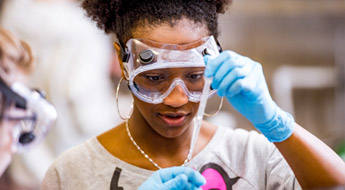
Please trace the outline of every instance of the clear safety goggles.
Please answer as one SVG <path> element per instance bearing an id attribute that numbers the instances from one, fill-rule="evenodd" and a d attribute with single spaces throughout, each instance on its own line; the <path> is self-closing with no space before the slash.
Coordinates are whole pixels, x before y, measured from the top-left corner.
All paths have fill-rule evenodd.
<path id="1" fill-rule="evenodd" d="M 196 102 L 200 101 L 200 99 L 204 84 L 204 75 L 205 65 L 203 57 L 206 54 L 213 56 L 217 56 L 221 50 L 219 44 L 218 46 L 213 36 L 209 36 L 192 43 L 179 45 L 173 44 L 166 44 L 148 40 L 140 39 L 130 39 L 126 44 L 126 49 L 122 48 L 121 55 L 123 63 L 124 74 L 129 83 L 128 82 L 129 87 L 135 96 L 148 103 L 159 104 L 178 86 L 182 87 L 183 91 L 188 96 L 189 101 Z M 209 95 L 210 98 L 215 92 L 215 90 L 211 89 Z"/>
<path id="2" fill-rule="evenodd" d="M 40 142 L 44 139 L 53 123 L 56 119 L 57 113 L 54 107 L 46 101 L 42 94 L 35 90 L 33 90 L 21 83 L 17 82 L 11 85 L 10 88 L 0 77 L 0 105 L 1 109 L 0 111 L 1 123 L 0 127 L 4 127 L 1 125 L 13 125 L 11 127 L 12 135 L 14 140 L 11 148 L 15 151 L 21 151 L 31 146 Z"/>

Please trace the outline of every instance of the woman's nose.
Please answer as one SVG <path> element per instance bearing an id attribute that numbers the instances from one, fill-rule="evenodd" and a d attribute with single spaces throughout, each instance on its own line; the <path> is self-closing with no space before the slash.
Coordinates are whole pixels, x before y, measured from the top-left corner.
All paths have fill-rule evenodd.
<path id="1" fill-rule="evenodd" d="M 189 100 L 187 95 L 184 90 L 180 85 L 177 85 L 171 92 L 163 101 L 163 103 L 172 107 L 180 107 L 188 103 Z"/>

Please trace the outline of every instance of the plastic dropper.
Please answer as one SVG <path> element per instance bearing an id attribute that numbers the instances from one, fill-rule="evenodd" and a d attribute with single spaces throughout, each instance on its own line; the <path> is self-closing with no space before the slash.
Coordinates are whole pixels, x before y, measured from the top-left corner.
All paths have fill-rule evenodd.
<path id="1" fill-rule="evenodd" d="M 205 81 L 201 97 L 200 101 L 199 106 L 196 117 L 194 120 L 194 125 L 192 137 L 191 141 L 190 150 L 187 158 L 189 159 L 190 161 L 194 150 L 195 144 L 200 131 L 201 124 L 206 106 L 207 101 L 211 83 L 212 83 L 212 78 L 211 78 L 204 76 L 204 81 Z"/>
<path id="2" fill-rule="evenodd" d="M 192 136 L 189 153 L 188 152 L 187 160 L 190 161 L 192 157 L 197 139 L 199 135 L 201 124 L 204 114 L 208 98 L 210 89 L 211 89 L 211 84 L 213 80 L 213 78 L 211 77 L 206 77 L 204 74 L 204 84 L 202 92 L 198 109 L 197 114 L 193 121 L 194 123 L 193 133 Z M 210 49 L 204 49 L 203 54 L 204 56 L 207 55 L 212 57 L 220 55 L 219 54 L 219 52 L 215 52 Z"/>

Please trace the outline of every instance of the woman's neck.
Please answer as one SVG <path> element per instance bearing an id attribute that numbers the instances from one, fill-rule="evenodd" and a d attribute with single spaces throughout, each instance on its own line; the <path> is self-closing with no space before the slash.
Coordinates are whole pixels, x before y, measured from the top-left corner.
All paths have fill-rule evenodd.
<path id="1" fill-rule="evenodd" d="M 143 116 L 134 112 L 132 116 L 128 122 L 128 126 L 130 133 L 137 144 L 141 148 L 148 154 L 154 156 L 164 155 L 168 156 L 172 156 L 188 154 L 192 133 L 193 128 L 191 122 L 189 127 L 177 137 L 169 138 L 163 136 L 156 132 L 143 117 Z"/>
<path id="2" fill-rule="evenodd" d="M 159 169 L 147 159 L 144 154 L 141 153 L 131 140 L 126 130 L 126 122 L 128 122 L 128 128 L 131 136 L 138 146 L 156 163 L 162 168 L 182 165 L 186 159 L 189 151 L 193 127 L 189 126 L 184 132 L 177 137 L 173 138 L 167 138 L 162 136 L 153 129 L 141 115 L 137 115 L 134 110 L 132 117 L 129 120 L 106 132 L 98 137 L 99 142 L 113 155 L 121 160 L 138 167 L 144 168 L 150 170 L 155 170 Z M 209 142 L 216 131 L 216 127 L 206 122 L 203 122 L 198 139 L 197 140 L 193 155 L 195 155 L 201 151 Z"/>

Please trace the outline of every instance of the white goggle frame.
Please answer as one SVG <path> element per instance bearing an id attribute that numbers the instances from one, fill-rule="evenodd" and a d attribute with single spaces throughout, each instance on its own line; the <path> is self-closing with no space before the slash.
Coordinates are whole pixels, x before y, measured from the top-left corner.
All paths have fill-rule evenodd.
<path id="1" fill-rule="evenodd" d="M 13 91 L 26 100 L 26 108 L 27 112 L 33 114 L 36 119 L 33 128 L 25 128 L 25 126 L 17 126 L 14 131 L 13 135 L 15 139 L 14 143 L 12 147 L 14 151 L 18 151 L 20 152 L 32 146 L 41 142 L 45 137 L 49 131 L 52 125 L 55 121 L 57 117 L 57 113 L 55 108 L 50 103 L 46 101 L 44 97 L 36 91 L 32 90 L 23 84 L 16 81 L 11 87 Z M 34 138 L 32 142 L 24 144 L 19 140 L 25 132 L 29 134 L 34 135 Z M 22 120 L 19 124 L 21 125 Z"/>
<path id="2" fill-rule="evenodd" d="M 146 71 L 158 69 L 173 68 L 200 67 L 205 67 L 203 56 L 206 54 L 213 56 L 219 55 L 219 47 L 212 35 L 189 44 L 178 45 L 174 44 L 164 44 L 147 40 L 139 39 L 131 39 L 126 43 L 127 51 L 127 58 L 123 62 L 124 75 L 129 82 L 129 87 L 135 96 L 146 103 L 158 104 L 163 102 L 164 98 L 166 98 L 177 85 L 180 85 L 188 97 L 189 101 L 196 102 L 200 101 L 201 92 L 192 92 L 188 90 L 183 80 L 178 78 L 174 79 L 167 91 L 163 93 L 155 92 L 147 92 L 143 93 L 139 91 L 134 82 L 134 78 L 139 74 Z M 141 60 L 140 53 L 146 50 L 150 50 L 153 58 L 150 62 L 144 62 Z M 210 90 L 209 97 L 215 94 L 216 90 Z"/>

